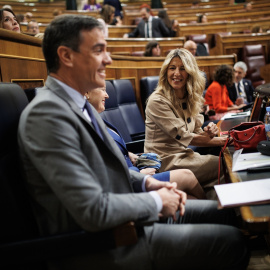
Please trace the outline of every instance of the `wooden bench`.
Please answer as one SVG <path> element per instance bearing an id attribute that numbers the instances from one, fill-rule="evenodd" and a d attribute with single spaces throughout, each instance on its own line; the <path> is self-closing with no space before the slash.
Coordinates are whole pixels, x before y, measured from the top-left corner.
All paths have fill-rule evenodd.
<path id="1" fill-rule="evenodd" d="M 251 19 L 267 16 L 269 16 L 270 2 L 268 1 L 266 2 L 264 1 L 256 6 L 254 6 L 252 10 L 247 12 L 243 9 L 243 5 L 239 6 L 239 5 L 212 6 L 207 6 L 194 9 L 188 8 L 177 7 L 173 8 L 167 8 L 167 12 L 170 19 L 175 19 L 179 21 L 179 23 L 183 23 L 196 22 L 199 14 L 205 13 L 209 22 L 214 21 L 231 20 L 248 18 Z M 134 24 L 136 18 L 141 17 L 139 9 L 135 10 L 133 9 L 124 11 L 124 17 L 123 21 L 125 25 L 130 25 Z M 152 9 L 154 16 L 157 16 L 159 11 L 163 9 Z"/>
<path id="2" fill-rule="evenodd" d="M 193 34 L 201 34 L 214 35 L 214 34 L 222 32 L 241 33 L 246 30 L 250 30 L 250 32 L 254 25 L 259 25 L 264 29 L 268 29 L 270 25 L 270 17 L 266 18 L 262 18 L 254 20 L 240 21 L 233 21 L 215 22 L 199 24 L 179 24 L 179 28 L 177 36 L 187 36 Z"/>
<path id="3" fill-rule="evenodd" d="M 37 38 L 26 35 L 13 32 L 2 29 L 0 29 L 0 82 L 13 82 L 17 83 L 24 89 L 26 88 L 42 86 L 47 77 L 47 70 L 46 65 L 42 51 L 41 44 L 41 40 Z"/>
<path id="4" fill-rule="evenodd" d="M 133 87 L 135 91 L 136 99 L 138 105 L 141 111 L 144 116 L 142 108 L 140 90 L 140 79 L 144 77 L 151 76 L 158 76 L 160 72 L 160 69 L 164 61 L 165 57 L 142 57 L 126 56 L 112 55 L 113 63 L 106 68 L 106 80 L 117 79 L 129 79 L 132 83 Z M 208 81 L 211 82 L 212 80 L 212 74 L 216 67 L 222 64 L 225 64 L 233 66 L 237 61 L 237 57 L 234 53 L 233 55 L 207 56 L 196 57 L 200 69 L 206 73 Z"/>
<path id="5" fill-rule="evenodd" d="M 244 45 L 262 44 L 264 48 L 265 52 L 266 60 L 267 63 L 270 63 L 270 33 L 260 33 L 256 34 L 252 33 L 253 34 L 235 34 L 229 35 L 217 34 L 216 37 L 216 45 L 214 48 L 210 49 L 210 54 L 213 55 L 219 55 L 230 54 L 234 53 L 238 56 L 238 60 L 242 60 L 242 49 Z"/>
<path id="6" fill-rule="evenodd" d="M 122 54 L 129 55 L 133 52 L 138 51 L 144 51 L 145 49 L 146 44 L 151 41 L 155 41 L 159 43 L 161 48 L 161 54 L 162 56 L 166 56 L 169 50 L 183 47 L 185 41 L 185 37 L 177 37 L 175 38 L 130 38 L 126 39 L 122 38 L 108 38 L 106 39 L 107 43 L 107 50 L 112 54 Z"/>

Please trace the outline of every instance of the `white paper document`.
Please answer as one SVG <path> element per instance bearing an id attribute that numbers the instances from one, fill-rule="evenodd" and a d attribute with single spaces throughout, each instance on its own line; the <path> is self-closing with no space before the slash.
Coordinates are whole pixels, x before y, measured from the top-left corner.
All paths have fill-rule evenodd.
<path id="1" fill-rule="evenodd" d="M 265 179 L 255 180 L 236 183 L 217 185 L 214 186 L 221 206 L 224 207 L 229 207 L 246 205 L 259 204 L 270 203 L 270 178 Z"/>
<path id="2" fill-rule="evenodd" d="M 227 113 L 220 119 L 222 120 L 231 119 L 241 117 L 250 116 L 250 111 L 246 111 L 248 112 L 231 113 Z"/>
<path id="3" fill-rule="evenodd" d="M 243 149 L 238 149 L 240 150 L 236 150 L 233 155 L 232 170 L 233 172 L 238 171 L 245 170 L 249 168 L 254 168 L 258 167 L 269 166 L 270 164 L 270 156 L 264 155 L 263 155 L 259 152 L 250 153 L 242 154 Z"/>

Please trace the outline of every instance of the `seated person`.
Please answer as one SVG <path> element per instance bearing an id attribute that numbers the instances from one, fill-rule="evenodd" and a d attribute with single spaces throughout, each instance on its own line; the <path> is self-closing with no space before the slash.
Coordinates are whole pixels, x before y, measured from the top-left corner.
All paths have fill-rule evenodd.
<path id="1" fill-rule="evenodd" d="M 128 34 L 124 34 L 123 38 L 137 37 L 146 38 L 151 38 L 168 37 L 170 36 L 170 32 L 161 19 L 151 16 L 150 9 L 145 7 L 140 10 L 140 11 L 142 19 L 141 20 L 137 26 L 134 31 Z"/>
<path id="2" fill-rule="evenodd" d="M 189 198 L 206 199 L 205 194 L 197 179 L 191 171 L 186 169 L 179 169 L 160 173 L 156 173 L 156 169 L 152 168 L 147 168 L 140 170 L 136 167 L 136 161 L 139 157 L 135 154 L 127 151 L 126 145 L 121 135 L 117 129 L 111 124 L 104 120 L 105 124 L 107 125 L 107 129 L 109 133 L 115 141 L 118 146 L 125 157 L 129 169 L 146 174 L 152 175 L 156 179 L 162 181 L 168 181 L 177 183 L 177 188 L 182 190 L 186 192 L 189 196 Z M 94 107 L 99 113 L 103 112 L 105 109 L 105 99 L 109 98 L 105 87 L 103 88 L 97 88 L 89 92 L 85 95 L 87 99 Z"/>
<path id="3" fill-rule="evenodd" d="M 40 33 L 39 28 L 38 22 L 36 20 L 33 20 L 29 21 L 29 22 L 27 26 L 27 33 L 29 33 L 33 35 L 36 35 Z"/>
<path id="4" fill-rule="evenodd" d="M 18 22 L 16 18 L 16 16 L 12 10 L 7 8 L 2 8 L 4 9 L 0 9 L 0 28 L 1 28 L 12 31 L 19 33 L 21 32 L 20 28 L 20 24 Z"/>
<path id="5" fill-rule="evenodd" d="M 101 9 L 101 5 L 97 3 L 96 4 L 96 0 L 89 0 L 86 2 L 88 3 L 83 6 L 83 10 L 89 10 L 94 11 L 92 10 L 97 10 Z"/>
<path id="6" fill-rule="evenodd" d="M 221 65 L 216 68 L 214 76 L 214 81 L 210 85 L 207 90 L 205 94 L 205 104 L 209 105 L 209 109 L 215 110 L 215 115 L 209 117 L 210 120 L 219 120 L 228 112 L 238 112 L 245 104 L 238 105 L 234 105 L 234 103 L 230 100 L 228 91 L 226 87 L 231 85 L 233 81 L 233 71 L 231 67 L 227 65 Z"/>
<path id="7" fill-rule="evenodd" d="M 244 62 L 240 61 L 234 64 L 234 82 L 231 87 L 230 85 L 228 88 L 229 96 L 231 101 L 237 105 L 251 103 L 253 100 L 253 95 L 254 89 L 252 84 L 250 80 L 244 78 L 246 75 L 247 70 L 247 66 Z"/>
<path id="8" fill-rule="evenodd" d="M 200 23 L 207 23 L 208 21 L 207 16 L 204 14 L 200 14 L 198 17 L 197 22 Z"/>
<path id="9" fill-rule="evenodd" d="M 187 40 L 184 44 L 184 49 L 186 49 L 191 52 L 193 56 L 197 56 L 197 44 L 192 40 Z M 203 77 L 204 76 L 206 81 L 205 82 L 205 92 L 208 87 L 208 82 L 206 74 L 204 71 L 200 71 L 203 73 Z"/>
<path id="10" fill-rule="evenodd" d="M 170 33 L 170 37 L 175 37 L 177 33 L 179 23 L 176 19 L 170 20 L 167 12 L 165 9 L 158 11 L 158 17 L 163 20 L 164 23 L 168 29 Z"/>
<path id="11" fill-rule="evenodd" d="M 145 48 L 144 56 L 145 56 L 149 57 L 147 56 L 159 57 L 161 53 L 160 47 L 159 43 L 155 41 L 152 41 L 148 43 Z"/>

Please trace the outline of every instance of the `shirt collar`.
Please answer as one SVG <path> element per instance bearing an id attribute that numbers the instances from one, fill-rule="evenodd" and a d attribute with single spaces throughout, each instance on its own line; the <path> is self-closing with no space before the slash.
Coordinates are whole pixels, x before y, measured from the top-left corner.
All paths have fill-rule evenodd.
<path id="1" fill-rule="evenodd" d="M 85 98 L 77 91 L 71 87 L 59 80 L 53 77 L 52 78 L 57 81 L 58 84 L 62 86 L 62 87 L 65 91 L 75 103 L 80 109 L 84 108 L 85 102 Z"/>

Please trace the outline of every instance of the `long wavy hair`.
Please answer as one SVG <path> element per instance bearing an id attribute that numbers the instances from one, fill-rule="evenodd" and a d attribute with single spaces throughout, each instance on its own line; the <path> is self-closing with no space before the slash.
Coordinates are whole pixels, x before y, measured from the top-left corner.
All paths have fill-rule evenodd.
<path id="1" fill-rule="evenodd" d="M 202 109 L 204 102 L 203 93 L 205 86 L 205 79 L 197 64 L 195 57 L 187 50 L 182 48 L 180 49 L 176 49 L 171 51 L 167 56 L 161 68 L 158 85 L 154 91 L 161 94 L 167 97 L 176 107 L 178 104 L 176 95 L 174 90 L 168 81 L 167 77 L 167 73 L 168 67 L 173 58 L 178 57 L 180 58 L 184 66 L 185 70 L 188 74 L 188 77 L 186 87 L 186 91 L 188 96 L 187 101 L 187 108 L 191 115 L 191 116 L 195 116 L 199 114 Z"/>

